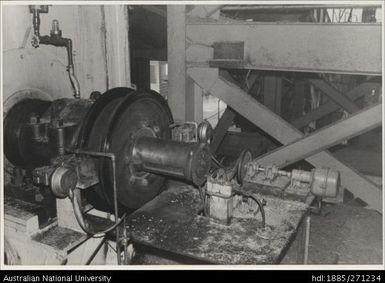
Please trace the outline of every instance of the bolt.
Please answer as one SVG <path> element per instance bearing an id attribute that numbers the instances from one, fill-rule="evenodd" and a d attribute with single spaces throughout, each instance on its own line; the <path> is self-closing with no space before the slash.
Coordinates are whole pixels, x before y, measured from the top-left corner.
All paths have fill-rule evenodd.
<path id="1" fill-rule="evenodd" d="M 157 134 L 160 132 L 160 127 L 156 125 L 156 126 L 153 127 L 154 132 Z"/>
<path id="2" fill-rule="evenodd" d="M 133 175 L 132 174 L 129 178 L 129 182 L 130 184 L 134 184 L 134 183 L 136 180 L 135 176 Z"/>
<path id="3" fill-rule="evenodd" d="M 56 19 L 52 21 L 52 26 L 51 33 L 50 31 L 51 36 L 59 36 L 60 38 L 61 34 L 61 31 L 59 27 L 59 23 Z"/>
<path id="4" fill-rule="evenodd" d="M 40 47 L 39 46 L 39 37 L 35 35 L 32 37 L 31 43 L 34 48 Z"/>
<path id="5" fill-rule="evenodd" d="M 145 178 L 141 180 L 141 185 L 144 186 L 148 186 L 149 183 L 147 179 L 146 180 Z"/>
<path id="6" fill-rule="evenodd" d="M 31 124 L 35 124 L 40 122 L 40 116 L 35 113 L 32 113 L 30 117 L 30 122 Z"/>

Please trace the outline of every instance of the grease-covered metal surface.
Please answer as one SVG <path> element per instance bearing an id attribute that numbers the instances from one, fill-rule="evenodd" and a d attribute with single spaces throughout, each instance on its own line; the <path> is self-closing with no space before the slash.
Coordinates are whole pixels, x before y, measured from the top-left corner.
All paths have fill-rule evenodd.
<path id="1" fill-rule="evenodd" d="M 128 217 L 127 226 L 128 232 L 134 241 L 164 250 L 169 251 L 216 264 L 269 264 L 278 262 L 282 252 L 289 243 L 297 228 L 308 206 L 307 204 L 268 197 L 263 197 L 266 202 L 265 210 L 266 216 L 266 228 L 261 228 L 261 217 L 259 212 L 253 217 L 245 214 L 243 218 L 241 213 L 236 213 L 230 225 L 226 226 L 215 222 L 203 216 L 199 215 L 202 208 L 201 200 L 197 190 L 188 186 L 172 187 L 167 190 Z"/>

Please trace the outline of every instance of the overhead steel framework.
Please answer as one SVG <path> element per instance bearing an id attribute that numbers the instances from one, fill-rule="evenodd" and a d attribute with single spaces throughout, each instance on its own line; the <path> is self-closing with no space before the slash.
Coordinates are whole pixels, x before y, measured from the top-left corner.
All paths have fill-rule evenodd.
<path id="1" fill-rule="evenodd" d="M 382 76 L 382 63 L 381 24 L 364 23 L 335 24 L 331 23 L 262 23 L 233 20 L 219 20 L 218 12 L 222 7 L 207 9 L 197 6 L 193 9 L 186 10 L 185 6 L 168 6 L 168 24 L 169 104 L 176 119 L 201 120 L 202 90 L 209 93 L 224 101 L 229 107 L 216 127 L 213 143 L 214 148 L 218 146 L 234 116 L 234 110 L 284 145 L 260 157 L 260 162 L 274 163 L 284 166 L 304 158 L 315 167 L 325 166 L 340 171 L 342 186 L 367 203 L 369 207 L 382 212 L 382 193 L 381 188 L 359 172 L 335 158 L 327 149 L 343 140 L 370 130 L 382 124 L 382 106 L 378 105 L 365 109 L 360 109 L 354 100 L 381 87 L 379 83 L 365 82 L 345 93 L 340 92 L 322 79 L 312 79 L 308 82 L 331 99 L 319 107 L 289 123 L 245 92 L 240 87 L 219 75 L 219 69 L 249 69 L 300 72 L 354 74 L 376 76 Z M 347 111 L 353 116 L 337 122 L 308 136 L 298 129 L 339 109 Z"/>

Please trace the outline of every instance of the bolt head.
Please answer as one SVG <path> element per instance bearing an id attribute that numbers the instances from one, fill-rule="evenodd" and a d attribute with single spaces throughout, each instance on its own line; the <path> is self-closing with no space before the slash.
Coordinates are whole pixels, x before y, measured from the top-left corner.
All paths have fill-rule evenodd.
<path id="1" fill-rule="evenodd" d="M 148 186 L 149 183 L 147 179 L 142 179 L 141 182 L 142 186 Z"/>

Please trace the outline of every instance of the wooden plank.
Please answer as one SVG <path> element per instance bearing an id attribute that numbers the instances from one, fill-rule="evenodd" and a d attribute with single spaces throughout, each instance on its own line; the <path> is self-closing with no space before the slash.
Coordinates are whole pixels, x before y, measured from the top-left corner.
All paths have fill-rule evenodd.
<path id="1" fill-rule="evenodd" d="M 239 113 L 259 127 L 267 133 L 282 143 L 287 144 L 303 137 L 303 133 L 298 130 L 280 117 L 261 104 L 234 84 L 231 83 L 218 76 L 218 70 L 205 68 L 192 68 L 187 71 L 197 84 L 214 95 L 221 99 Z M 327 151 L 323 151 L 305 159 L 316 167 L 327 167 L 339 171 L 341 175 L 341 185 L 349 190 L 364 201 L 371 207 L 382 213 L 382 194 L 380 188 L 374 183 L 354 169 L 341 162 L 335 158 Z"/>
<path id="2" fill-rule="evenodd" d="M 317 88 L 319 89 L 325 94 L 332 100 L 339 105 L 344 109 L 350 113 L 353 113 L 359 111 L 359 107 L 342 93 L 326 82 L 324 80 L 320 79 L 309 79 L 308 81 Z"/>
<path id="3" fill-rule="evenodd" d="M 214 153 L 216 152 L 224 137 L 228 129 L 231 125 L 236 115 L 234 111 L 230 109 L 228 106 L 222 115 L 215 128 L 213 134 L 213 139 L 210 145 L 211 152 Z"/>
<path id="4" fill-rule="evenodd" d="M 284 167 L 302 159 L 306 158 L 343 141 L 359 135 L 381 125 L 382 121 L 382 104 L 378 104 L 363 110 L 354 115 L 323 128 L 311 134 L 268 153 L 258 158 L 258 162 L 265 164 L 273 164 L 280 167 Z"/>
<path id="5" fill-rule="evenodd" d="M 39 230 L 39 226 L 38 215 L 26 211 L 9 205 L 6 202 L 4 205 L 4 225 L 8 228 L 15 230 L 19 233 L 23 233 L 30 234 Z"/>
<path id="6" fill-rule="evenodd" d="M 228 63 L 227 68 L 234 68 L 310 72 L 347 73 L 351 74 L 382 75 L 382 69 L 381 24 L 366 24 L 296 23 L 277 23 L 236 21 L 232 22 L 210 21 L 191 19 L 187 26 L 187 36 L 197 47 L 187 49 L 187 60 L 192 64 L 206 64 L 213 59 L 212 51 L 204 46 L 212 46 L 214 42 L 228 41 L 229 37 L 233 41 L 243 41 L 245 45 L 245 55 L 243 63 L 235 66 Z M 363 50 L 370 50 L 370 52 L 363 52 Z"/>
<path id="7" fill-rule="evenodd" d="M 307 125 L 311 122 L 319 119 L 331 113 L 340 109 L 339 106 L 332 101 L 329 101 L 319 106 L 317 109 L 316 109 L 291 122 L 292 125 L 299 129 Z M 378 83 L 372 82 L 365 82 L 347 92 L 346 94 L 351 100 L 355 100 L 367 94 L 374 89 L 378 89 L 382 86 Z"/>

